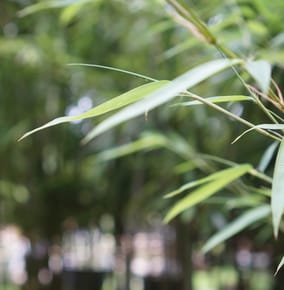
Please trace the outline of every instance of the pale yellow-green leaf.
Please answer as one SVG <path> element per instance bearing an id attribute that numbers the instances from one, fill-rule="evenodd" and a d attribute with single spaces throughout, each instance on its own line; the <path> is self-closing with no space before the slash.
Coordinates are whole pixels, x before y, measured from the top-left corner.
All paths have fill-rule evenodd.
<path id="1" fill-rule="evenodd" d="M 243 62 L 238 59 L 228 60 L 230 59 L 218 59 L 198 66 L 188 71 L 167 84 L 146 96 L 144 99 L 138 102 L 127 107 L 108 118 L 102 122 L 97 126 L 88 134 L 84 140 L 85 142 L 89 141 L 100 134 L 126 121 L 133 118 L 145 113 L 169 101 L 175 97 L 180 93 L 196 85 L 210 77 L 228 68 Z"/>
<path id="2" fill-rule="evenodd" d="M 164 196 L 164 198 L 169 198 L 177 195 L 187 190 L 200 185 L 222 177 L 227 174 L 227 170 L 229 169 L 224 169 L 226 170 L 219 171 L 209 175 L 203 178 L 197 180 L 191 181 L 181 186 L 177 189 L 172 191 Z"/>
<path id="3" fill-rule="evenodd" d="M 225 170 L 222 175 L 220 175 L 218 179 L 215 179 L 202 186 L 198 188 L 188 195 L 180 200 L 170 209 L 163 221 L 168 222 L 185 210 L 199 203 L 208 198 L 223 188 L 236 179 L 240 177 L 249 171 L 253 166 L 246 164 L 245 165 L 241 165 Z"/>
<path id="4" fill-rule="evenodd" d="M 70 116 L 60 117 L 53 120 L 49 122 L 42 126 L 28 132 L 22 136 L 19 140 L 21 140 L 34 133 L 43 129 L 63 123 L 72 122 L 85 119 L 95 117 L 107 113 L 125 106 L 137 101 L 144 97 L 146 95 L 158 89 L 168 83 L 167 81 L 157 81 L 159 82 L 154 82 L 143 85 L 127 92 L 101 104 L 93 108 L 86 112 L 76 116 Z"/>
<path id="5" fill-rule="evenodd" d="M 253 101 L 253 98 L 248 96 L 240 95 L 232 95 L 228 96 L 217 96 L 205 98 L 203 99 L 212 103 L 221 103 L 232 102 L 249 101 Z M 179 103 L 178 103 L 173 106 L 189 106 L 197 105 L 201 105 L 205 104 L 199 101 L 195 100 L 196 101 L 191 101 Z"/>

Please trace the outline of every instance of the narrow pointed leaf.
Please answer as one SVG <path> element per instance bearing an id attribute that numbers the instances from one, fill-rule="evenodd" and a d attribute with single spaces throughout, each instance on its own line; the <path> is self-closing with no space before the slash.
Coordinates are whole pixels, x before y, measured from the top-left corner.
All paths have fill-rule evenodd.
<path id="1" fill-rule="evenodd" d="M 173 169 L 174 173 L 177 174 L 182 174 L 186 172 L 188 172 L 196 168 L 197 166 L 195 162 L 191 161 L 185 161 L 180 164 L 176 165 Z"/>
<path id="2" fill-rule="evenodd" d="M 69 63 L 68 66 L 74 66 L 89 67 L 101 69 L 108 70 L 121 73 L 126 74 L 140 78 L 153 82 L 157 82 L 158 80 L 145 75 L 141 74 L 131 71 L 118 68 L 109 66 L 101 65 L 97 64 L 81 63 Z"/>
<path id="3" fill-rule="evenodd" d="M 236 142 L 245 135 L 250 132 L 258 128 L 268 130 L 284 130 L 284 124 L 261 124 L 257 125 L 253 127 L 248 129 L 238 136 L 232 143 L 234 143 Z"/>
<path id="4" fill-rule="evenodd" d="M 271 65 L 269 62 L 265 61 L 246 61 L 245 66 L 250 75 L 253 77 L 261 89 L 264 94 L 267 94 L 269 89 L 271 76 Z"/>
<path id="5" fill-rule="evenodd" d="M 277 274 L 284 264 L 284 258 L 283 256 L 280 262 L 274 275 L 275 277 Z"/>
<path id="6" fill-rule="evenodd" d="M 104 161 L 113 159 L 128 155 L 145 149 L 154 149 L 162 147 L 165 147 L 167 143 L 167 138 L 162 135 L 155 133 L 151 133 L 153 134 L 148 134 L 140 139 L 118 147 L 106 150 L 100 153 L 97 157 L 99 160 L 103 160 Z"/>
<path id="7" fill-rule="evenodd" d="M 227 169 L 226 171 L 223 171 L 223 174 L 219 176 L 219 178 L 208 183 L 198 188 L 188 195 L 177 202 L 170 210 L 163 221 L 168 222 L 185 210 L 201 202 L 214 194 L 223 188 L 236 179 L 240 177 L 246 173 L 252 168 L 251 165 L 246 164 Z"/>
<path id="8" fill-rule="evenodd" d="M 248 96 L 240 95 L 233 95 L 231 96 L 219 96 L 204 98 L 205 100 L 210 102 L 213 103 L 219 103 L 230 102 L 249 101 L 253 101 L 253 98 Z M 199 101 L 195 100 L 195 101 L 184 102 L 175 104 L 174 106 L 189 106 L 197 105 L 201 105 L 205 104 Z"/>
<path id="9" fill-rule="evenodd" d="M 254 208 L 261 205 L 265 203 L 266 199 L 266 197 L 262 195 L 255 194 L 255 192 L 251 192 L 251 194 L 249 195 L 243 195 L 239 196 L 236 198 L 231 198 L 227 201 L 225 205 L 227 209 L 231 210 L 232 209 L 241 208 L 245 208 L 249 207 L 250 208 Z"/>
<path id="10" fill-rule="evenodd" d="M 84 142 L 88 142 L 93 138 L 106 131 L 128 120 L 145 113 L 169 101 L 183 91 L 196 85 L 213 75 L 227 68 L 237 64 L 242 61 L 237 59 L 232 60 L 226 59 L 219 59 L 201 65 L 190 70 L 178 77 L 176 79 L 153 92 L 148 95 L 142 100 L 134 104 L 129 106 L 118 112 L 101 123 L 96 127 L 88 134 L 84 140 Z"/>
<path id="11" fill-rule="evenodd" d="M 270 163 L 273 157 L 278 145 L 278 142 L 275 141 L 270 145 L 269 146 L 265 151 L 261 159 L 257 168 L 259 171 L 264 172 Z"/>
<path id="12" fill-rule="evenodd" d="M 276 160 L 273 177 L 272 186 L 271 202 L 272 214 L 272 220 L 273 224 L 274 236 L 277 237 L 280 223 L 284 208 L 284 153 L 284 138 L 283 138 L 279 148 Z"/>
<path id="13" fill-rule="evenodd" d="M 226 169 L 212 174 L 203 178 L 193 181 L 187 183 L 183 185 L 177 189 L 165 195 L 164 198 L 169 198 L 177 195 L 187 190 L 197 186 L 211 181 L 216 179 L 225 177 L 228 171 L 228 169 Z"/>
<path id="14" fill-rule="evenodd" d="M 210 238 L 203 247 L 202 250 L 205 253 L 209 251 L 221 243 L 227 240 L 247 227 L 252 224 L 263 218 L 267 217 L 270 213 L 271 211 L 269 205 L 263 205 L 261 206 L 253 209 L 246 212 L 241 216 L 221 230 Z"/>
<path id="15" fill-rule="evenodd" d="M 21 17 L 23 17 L 40 11 L 43 10 L 54 8 L 59 8 L 68 6 L 74 4 L 85 3 L 93 1 L 94 0 L 51 0 L 47 1 L 41 1 L 35 4 L 28 6 L 25 8 L 19 11 L 18 15 Z"/>
<path id="16" fill-rule="evenodd" d="M 43 129 L 63 123 L 76 121 L 98 116 L 112 111 L 118 109 L 143 98 L 146 95 L 168 83 L 168 81 L 157 81 L 159 82 L 154 82 L 143 85 L 127 92 L 101 104 L 93 108 L 86 112 L 76 116 L 68 116 L 57 118 L 49 122 L 44 125 L 33 130 L 28 132 L 22 136 L 19 140 L 21 140 L 34 133 Z"/>

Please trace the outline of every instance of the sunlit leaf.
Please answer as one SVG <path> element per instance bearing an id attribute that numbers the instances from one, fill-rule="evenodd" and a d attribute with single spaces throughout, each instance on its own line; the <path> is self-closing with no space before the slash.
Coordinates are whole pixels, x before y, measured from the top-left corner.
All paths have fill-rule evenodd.
<path id="1" fill-rule="evenodd" d="M 265 218 L 269 215 L 271 211 L 269 205 L 262 205 L 262 206 L 255 208 L 252 209 L 246 212 L 241 216 L 236 219 L 236 220 L 227 225 L 224 229 L 220 230 L 217 234 L 213 235 L 206 243 L 201 250 L 205 253 L 209 251 L 221 243 L 225 241 L 241 231 L 250 225 L 256 222 L 261 219 Z"/>
<path id="2" fill-rule="evenodd" d="M 274 272 L 274 276 L 277 275 L 277 274 L 282 267 L 283 267 L 284 263 L 284 258 L 283 256 L 279 264 L 275 273 Z"/>
<path id="3" fill-rule="evenodd" d="M 177 189 L 165 195 L 164 198 L 169 198 L 177 195 L 187 190 L 202 184 L 215 180 L 219 178 L 224 178 L 222 177 L 226 176 L 228 169 L 226 169 L 212 174 L 203 178 L 193 181 L 187 183 L 183 185 Z"/>
<path id="4" fill-rule="evenodd" d="M 220 96 L 204 98 L 207 101 L 213 103 L 218 103 L 244 101 L 253 101 L 253 98 L 248 96 L 238 95 L 233 95 L 231 96 Z M 179 103 L 178 103 L 173 106 L 187 106 L 200 105 L 205 104 L 201 102 L 196 100 L 195 101 L 191 101 Z"/>
<path id="5" fill-rule="evenodd" d="M 180 200 L 170 209 L 163 221 L 168 222 L 185 210 L 197 204 L 211 196 L 223 188 L 236 179 L 240 177 L 246 173 L 252 168 L 251 165 L 246 164 L 227 169 L 226 171 L 223 171 L 223 174 L 220 174 L 218 179 L 212 181 L 198 188 L 188 195 Z"/>
<path id="6" fill-rule="evenodd" d="M 98 154 L 97 158 L 100 160 L 104 160 L 104 161 L 117 158 L 131 154 L 145 149 L 154 149 L 166 146 L 167 142 L 168 142 L 167 138 L 160 134 L 156 133 L 152 133 L 150 134 L 148 133 L 147 135 L 133 142 L 131 142 L 127 144 L 110 149 L 104 151 L 99 154 Z"/>
<path id="7" fill-rule="evenodd" d="M 261 89 L 264 94 L 267 94 L 269 89 L 271 76 L 271 64 L 266 61 L 260 60 L 262 61 L 246 61 L 245 66 L 250 75 L 253 77 Z"/>
<path id="8" fill-rule="evenodd" d="M 138 87 L 101 104 L 93 108 L 86 112 L 76 116 L 70 116 L 60 117 L 53 120 L 49 122 L 42 126 L 28 132 L 22 136 L 19 140 L 21 140 L 34 133 L 43 129 L 63 123 L 76 121 L 98 116 L 112 111 L 120 108 L 141 99 L 146 95 L 168 83 L 167 81 L 160 81 L 158 82 L 154 82 Z"/>
<path id="9" fill-rule="evenodd" d="M 284 208 L 284 193 L 283 195 L 284 189 L 284 140 L 283 138 L 279 148 L 277 156 L 274 170 L 272 186 L 271 204 L 272 212 L 272 220 L 273 224 L 274 236 L 277 237 L 280 223 Z"/>
<path id="10" fill-rule="evenodd" d="M 128 120 L 145 113 L 169 101 L 183 91 L 196 85 L 213 75 L 227 68 L 237 64 L 242 61 L 238 59 L 231 60 L 227 59 L 219 59 L 201 65 L 190 70 L 178 77 L 174 80 L 168 84 L 164 85 L 163 87 L 148 95 L 142 100 L 120 111 L 112 116 L 108 118 L 97 126 L 88 134 L 84 140 L 86 142 L 108 130 Z"/>

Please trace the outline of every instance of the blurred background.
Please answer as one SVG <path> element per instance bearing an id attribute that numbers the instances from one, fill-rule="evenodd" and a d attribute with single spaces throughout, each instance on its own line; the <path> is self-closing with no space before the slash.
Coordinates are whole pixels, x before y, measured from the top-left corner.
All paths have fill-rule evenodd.
<path id="1" fill-rule="evenodd" d="M 53 127 L 33 135 L 21 142 L 16 140 L 26 132 L 59 116 L 79 114 L 111 98 L 145 83 L 143 79 L 119 72 L 92 67 L 72 66 L 66 64 L 83 63 L 104 65 L 140 73 L 159 80 L 174 78 L 192 67 L 220 56 L 215 48 L 203 43 L 174 21 L 170 7 L 160 0 L 93 0 L 69 1 L 0 0 L 0 7 L 0 202 L 0 290 L 100 290 L 120 289 L 125 290 L 168 290 L 172 289 L 195 290 L 255 290 L 282 289 L 283 273 L 272 277 L 283 252 L 283 240 L 274 241 L 270 219 L 255 224 L 204 256 L 200 249 L 209 237 L 245 210 L 270 201 L 266 196 L 244 193 L 240 199 L 233 189 L 225 190 L 195 208 L 186 211 L 167 226 L 162 222 L 174 199 L 163 199 L 163 195 L 185 183 L 205 176 L 208 171 L 220 169 L 221 165 L 213 161 L 216 156 L 239 163 L 248 162 L 257 167 L 270 141 L 253 133 L 232 146 L 231 141 L 245 129 L 237 123 L 205 107 L 183 108 L 166 105 L 106 133 L 84 146 L 79 141 L 105 116 Z M 184 2 L 191 6 L 221 41 L 243 58 L 258 57 L 273 63 L 273 75 L 281 89 L 284 63 L 284 36 L 283 31 L 284 5 L 282 0 L 249 0 L 245 1 L 189 0 Z M 195 87 L 193 91 L 202 96 L 244 94 L 246 90 L 232 72 L 226 71 Z M 248 103 L 228 103 L 226 109 L 255 123 L 264 123 L 264 114 Z M 167 138 L 171 144 L 168 148 L 161 146 L 140 147 L 133 141 L 142 139 L 156 144 L 157 138 Z M 247 185 L 262 186 L 261 182 L 247 177 Z M 266 173 L 272 175 L 273 165 L 267 165 Z M 129 144 L 122 152 L 112 148 Z"/>

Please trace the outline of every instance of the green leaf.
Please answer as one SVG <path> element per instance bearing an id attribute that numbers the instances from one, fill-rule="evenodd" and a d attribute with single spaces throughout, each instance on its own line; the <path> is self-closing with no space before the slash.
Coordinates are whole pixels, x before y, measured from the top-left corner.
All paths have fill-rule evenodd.
<path id="1" fill-rule="evenodd" d="M 80 1 L 77 3 L 73 3 L 75 4 L 70 5 L 63 9 L 60 16 L 60 21 L 63 23 L 61 24 L 68 25 L 72 21 L 84 6 L 85 3 Z"/>
<path id="2" fill-rule="evenodd" d="M 284 130 L 284 124 L 258 124 L 260 125 L 253 126 L 253 127 L 248 129 L 238 136 L 232 143 L 234 143 L 236 142 L 246 134 L 258 128 L 268 130 Z"/>
<path id="3" fill-rule="evenodd" d="M 101 104 L 94 108 L 93 108 L 86 112 L 76 116 L 70 116 L 60 117 L 53 120 L 49 122 L 42 126 L 28 132 L 21 137 L 19 141 L 34 133 L 43 129 L 63 123 L 76 121 L 98 116 L 112 111 L 120 108 L 141 99 L 146 95 L 165 85 L 169 81 L 159 81 L 143 85 L 127 92 Z"/>
<path id="4" fill-rule="evenodd" d="M 86 112 L 76 116 L 64 117 L 57 118 L 49 122 L 42 126 L 28 132 L 21 137 L 19 141 L 40 130 L 63 123 L 67 123 L 81 120 L 89 118 L 96 117 L 120 108 L 130 104 L 142 98 L 147 94 L 165 85 L 169 81 L 159 81 L 140 86 L 117 97 L 105 102 L 90 110 Z"/>
<path id="5" fill-rule="evenodd" d="M 168 141 L 167 138 L 160 134 L 156 133 L 148 133 L 147 135 L 133 142 L 131 142 L 127 144 L 103 151 L 96 157 L 100 160 L 104 161 L 113 159 L 121 157 L 127 155 L 146 149 L 154 149 L 162 147 L 165 147 Z"/>
<path id="6" fill-rule="evenodd" d="M 183 185 L 177 189 L 165 195 L 164 198 L 169 198 L 177 195 L 187 190 L 202 184 L 215 180 L 219 178 L 223 178 L 227 173 L 228 169 L 226 169 L 212 174 L 203 178 L 199 179 L 198 180 L 189 182 Z"/>
<path id="7" fill-rule="evenodd" d="M 246 186 L 246 187 L 248 191 L 252 191 L 257 194 L 267 197 L 269 197 L 270 199 L 271 195 L 271 188 L 267 188 L 263 187 L 259 188 L 252 186 Z"/>
<path id="8" fill-rule="evenodd" d="M 199 203 L 214 194 L 218 191 L 223 188 L 236 179 L 248 172 L 253 166 L 246 164 L 245 165 L 241 165 L 231 168 L 224 170 L 222 174 L 220 174 L 218 179 L 212 181 L 202 186 L 195 190 L 190 194 L 183 198 L 174 205 L 167 214 L 163 221 L 168 222 L 185 210 Z"/>
<path id="9" fill-rule="evenodd" d="M 223 229 L 209 239 L 203 247 L 202 250 L 205 253 L 209 251 L 213 248 L 220 244 L 247 227 L 252 224 L 263 218 L 267 217 L 270 213 L 270 207 L 267 205 L 262 205 L 262 206 L 252 209 L 246 212 L 241 216 L 236 219 L 236 220 L 229 224 Z"/>
<path id="10" fill-rule="evenodd" d="M 182 174 L 186 172 L 188 172 L 196 168 L 196 166 L 195 162 L 191 161 L 186 161 L 184 162 L 183 162 L 177 165 L 173 168 L 174 173 L 177 174 Z"/>
<path id="11" fill-rule="evenodd" d="M 87 142 L 106 131 L 128 120 L 145 113 L 169 101 L 183 91 L 196 85 L 213 75 L 214 75 L 223 70 L 237 64 L 242 62 L 238 59 L 231 60 L 227 59 L 219 59 L 201 65 L 190 70 L 178 77 L 176 79 L 153 92 L 148 95 L 142 100 L 132 105 L 125 108 L 107 119 L 101 123 L 96 127 L 88 134 L 84 140 L 84 142 Z"/>
<path id="12" fill-rule="evenodd" d="M 20 11 L 19 11 L 18 15 L 21 17 L 25 17 L 26 16 L 43 10 L 55 8 L 60 8 L 75 4 L 81 4 L 93 1 L 94 0 L 50 0 L 48 1 L 41 1 L 35 4 L 28 6 Z"/>
<path id="13" fill-rule="evenodd" d="M 156 82 L 159 80 L 155 79 L 154 79 L 148 76 L 144 75 L 131 71 L 108 66 L 95 64 L 83 63 L 69 63 L 68 66 L 73 66 L 90 67 L 102 69 L 109 70 L 117 72 L 120 72 L 124 74 L 129 74 L 129 75 L 144 79 L 148 80 L 152 82 Z"/>
<path id="14" fill-rule="evenodd" d="M 269 146 L 265 151 L 260 161 L 258 166 L 257 167 L 259 171 L 264 172 L 268 166 L 272 159 L 277 148 L 278 144 L 279 143 L 275 141 L 270 145 Z"/>
<path id="15" fill-rule="evenodd" d="M 228 102 L 247 101 L 253 101 L 253 98 L 248 96 L 238 95 L 234 95 L 230 96 L 219 96 L 204 98 L 207 101 L 213 103 L 220 103 Z M 195 100 L 195 101 L 184 102 L 175 104 L 174 106 L 179 106 L 177 105 L 184 106 L 202 105 L 205 104 L 199 101 Z"/>
<path id="16" fill-rule="evenodd" d="M 279 264 L 275 273 L 274 274 L 275 277 L 279 271 L 284 264 L 284 258 L 283 256 Z"/>
<path id="17" fill-rule="evenodd" d="M 232 210 L 230 209 L 241 208 L 246 207 L 253 208 L 260 205 L 265 203 L 266 198 L 264 195 L 260 195 L 256 192 L 251 192 L 251 194 L 247 195 L 243 195 L 239 196 L 236 198 L 229 198 L 229 199 L 226 203 L 226 208 Z"/>
<path id="18" fill-rule="evenodd" d="M 283 138 L 279 148 L 276 160 L 273 177 L 272 186 L 271 202 L 272 214 L 272 219 L 274 232 L 274 236 L 277 237 L 281 219 L 283 213 L 284 207 L 284 193 L 283 195 L 284 189 L 284 138 Z"/>
<path id="19" fill-rule="evenodd" d="M 248 61 L 245 63 L 245 67 L 249 73 L 255 80 L 261 89 L 264 94 L 267 94 L 270 86 L 271 72 L 271 65 L 269 62 L 261 60 L 262 61 Z"/>

